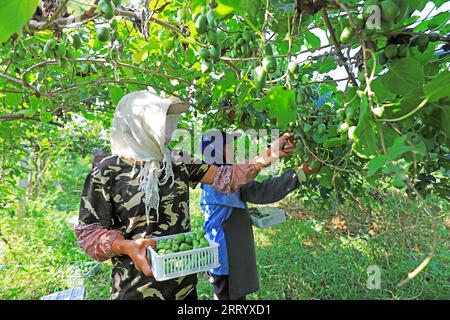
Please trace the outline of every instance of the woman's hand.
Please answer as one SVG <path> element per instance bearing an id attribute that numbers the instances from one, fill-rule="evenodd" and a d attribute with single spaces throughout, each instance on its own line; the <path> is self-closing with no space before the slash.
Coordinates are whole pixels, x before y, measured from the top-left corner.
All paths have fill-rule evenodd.
<path id="1" fill-rule="evenodd" d="M 257 157 L 256 162 L 257 167 L 261 168 L 262 167 L 266 167 L 270 165 L 274 161 L 280 158 L 288 156 L 292 154 L 295 149 L 296 143 L 293 139 L 293 133 L 284 133 L 281 137 L 274 141 L 271 147 L 266 151 Z"/>
<path id="2" fill-rule="evenodd" d="M 275 157 L 276 159 L 291 155 L 295 149 L 296 145 L 296 141 L 292 139 L 294 138 L 292 133 L 284 133 L 279 139 L 275 140 L 270 149 L 271 155 Z"/>
<path id="3" fill-rule="evenodd" d="M 151 266 L 146 254 L 147 248 L 151 246 L 152 248 L 156 248 L 156 242 L 151 239 L 146 239 L 128 240 L 118 239 L 113 242 L 112 246 L 112 250 L 117 253 L 121 254 L 125 254 L 129 256 L 132 260 L 137 270 L 144 273 L 145 276 L 152 276 L 153 274 Z"/>

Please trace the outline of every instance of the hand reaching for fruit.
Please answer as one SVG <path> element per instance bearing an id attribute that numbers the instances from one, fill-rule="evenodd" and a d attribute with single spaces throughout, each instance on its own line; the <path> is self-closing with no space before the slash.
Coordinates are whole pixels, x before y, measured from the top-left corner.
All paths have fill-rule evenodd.
<path id="1" fill-rule="evenodd" d="M 285 133 L 279 138 L 273 142 L 271 147 L 256 158 L 255 162 L 258 167 L 266 167 L 270 165 L 274 161 L 280 158 L 285 157 L 290 155 L 295 151 L 296 141 L 293 140 L 293 133 Z"/>
<path id="2" fill-rule="evenodd" d="M 270 149 L 270 153 L 271 157 L 276 158 L 276 159 L 291 155 L 292 154 L 294 150 L 296 145 L 296 141 L 292 139 L 294 138 L 292 133 L 286 133 L 281 136 L 281 137 L 274 141 Z"/>

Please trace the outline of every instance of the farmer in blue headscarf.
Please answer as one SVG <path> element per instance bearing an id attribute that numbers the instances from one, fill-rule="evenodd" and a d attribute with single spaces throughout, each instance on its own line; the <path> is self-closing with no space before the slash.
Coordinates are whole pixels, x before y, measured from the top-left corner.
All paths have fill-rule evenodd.
<path id="1" fill-rule="evenodd" d="M 278 177 L 259 182 L 254 181 L 240 186 L 236 191 L 229 193 L 223 193 L 206 184 L 201 185 L 202 190 L 200 204 L 204 214 L 204 227 L 206 236 L 219 244 L 219 258 L 220 266 L 210 271 L 214 292 L 215 299 L 222 300 L 236 300 L 245 299 L 246 295 L 259 290 L 259 283 L 251 219 L 248 212 L 246 202 L 257 204 L 266 204 L 278 201 L 307 181 L 307 176 L 318 171 L 311 169 L 308 163 L 303 163 L 298 170 L 290 169 Z M 202 149 L 204 161 L 209 164 L 213 164 L 220 167 L 233 165 L 234 159 L 234 149 L 233 142 L 237 135 L 217 130 L 209 130 L 202 138 Z M 233 180 L 231 184 L 239 182 Z"/>

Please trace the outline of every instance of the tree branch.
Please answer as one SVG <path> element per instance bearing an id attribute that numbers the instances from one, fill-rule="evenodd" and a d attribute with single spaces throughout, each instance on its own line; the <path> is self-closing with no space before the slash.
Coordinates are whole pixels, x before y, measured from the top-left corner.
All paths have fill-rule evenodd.
<path id="1" fill-rule="evenodd" d="M 345 57 L 342 53 L 340 43 L 337 38 L 333 28 L 330 21 L 326 8 L 322 9 L 322 15 L 333 42 L 336 49 L 337 56 L 341 59 L 344 65 L 344 67 L 351 81 L 354 86 L 358 86 L 357 82 L 346 61 L 348 60 Z"/>
<path id="2" fill-rule="evenodd" d="M 0 122 L 3 121 L 25 120 L 30 120 L 40 122 L 42 122 L 40 118 L 38 117 L 29 117 L 24 115 L 26 114 L 9 114 L 7 115 L 0 115 Z M 48 122 L 48 123 L 56 126 L 63 127 L 63 124 L 57 122 L 51 121 Z"/>
<path id="3" fill-rule="evenodd" d="M 0 73 L 0 78 L 3 78 L 7 80 L 15 83 L 21 85 L 19 86 L 24 86 L 24 85 L 23 81 L 20 80 L 13 77 L 7 75 L 1 72 Z"/>
<path id="4" fill-rule="evenodd" d="M 142 73 L 146 73 L 150 74 L 154 76 L 175 80 L 188 85 L 192 85 L 192 83 L 182 78 L 167 74 L 164 74 L 153 70 L 140 68 L 132 65 L 116 61 L 112 62 L 119 66 L 136 70 Z M 36 64 L 30 67 L 26 70 L 22 76 L 23 81 L 25 81 L 27 74 L 37 68 L 41 68 L 50 65 L 55 65 L 59 64 L 59 60 L 50 60 L 48 61 L 43 61 Z M 111 63 L 103 59 L 83 58 L 79 58 L 75 59 L 71 59 L 68 61 L 81 62 L 93 63 L 102 64 L 107 64 Z M 51 96 L 55 94 L 59 94 L 64 89 L 60 89 L 47 93 Z M 207 93 L 212 94 L 209 91 L 196 85 L 195 85 L 198 89 Z"/>
<path id="5" fill-rule="evenodd" d="M 48 25 L 59 17 L 62 11 L 66 6 L 69 1 L 70 0 L 64 0 L 60 5 L 53 15 L 52 16 L 44 25 L 42 28 L 45 29 Z"/>
<path id="6" fill-rule="evenodd" d="M 96 11 L 96 7 L 94 6 L 83 12 L 77 15 L 71 16 L 64 18 L 58 18 L 48 23 L 48 21 L 44 21 L 30 20 L 28 23 L 28 27 L 30 31 L 38 31 L 46 29 L 53 30 L 60 29 L 69 28 L 77 26 L 82 25 L 92 20 L 101 15 L 102 14 Z"/>

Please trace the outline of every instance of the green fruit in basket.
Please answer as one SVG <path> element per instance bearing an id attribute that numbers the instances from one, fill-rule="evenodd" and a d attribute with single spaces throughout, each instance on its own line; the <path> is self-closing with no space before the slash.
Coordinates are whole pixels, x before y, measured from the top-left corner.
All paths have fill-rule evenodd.
<path id="1" fill-rule="evenodd" d="M 159 241 L 157 245 L 157 250 L 164 249 L 166 248 L 166 243 L 161 241 Z"/>
<path id="2" fill-rule="evenodd" d="M 197 249 L 199 246 L 199 241 L 195 239 L 193 240 L 192 241 L 192 245 L 194 249 Z"/>
<path id="3" fill-rule="evenodd" d="M 158 252 L 158 255 L 163 255 L 167 252 L 166 251 L 165 249 L 162 249 L 158 250 L 157 254 Z"/>
<path id="4" fill-rule="evenodd" d="M 169 249 L 165 251 L 165 254 L 173 253 L 177 252 L 177 251 Z"/>
<path id="5" fill-rule="evenodd" d="M 209 242 L 204 238 L 203 237 L 200 241 L 199 246 L 200 248 L 209 247 Z"/>
<path id="6" fill-rule="evenodd" d="M 175 252 L 179 252 L 180 250 L 180 246 L 177 244 L 173 244 L 172 246 L 172 250 Z"/>
<path id="7" fill-rule="evenodd" d="M 180 246 L 180 251 L 185 251 L 192 250 L 193 248 L 192 246 L 185 243 L 182 243 Z"/>
<path id="8" fill-rule="evenodd" d="M 185 234 L 178 234 L 175 236 L 175 240 L 179 241 L 180 243 L 185 241 L 186 237 Z"/>
<path id="9" fill-rule="evenodd" d="M 188 235 L 187 234 L 185 242 L 188 244 L 192 244 L 193 240 L 197 239 L 196 238 L 196 234 L 194 233 L 192 233 Z"/>

